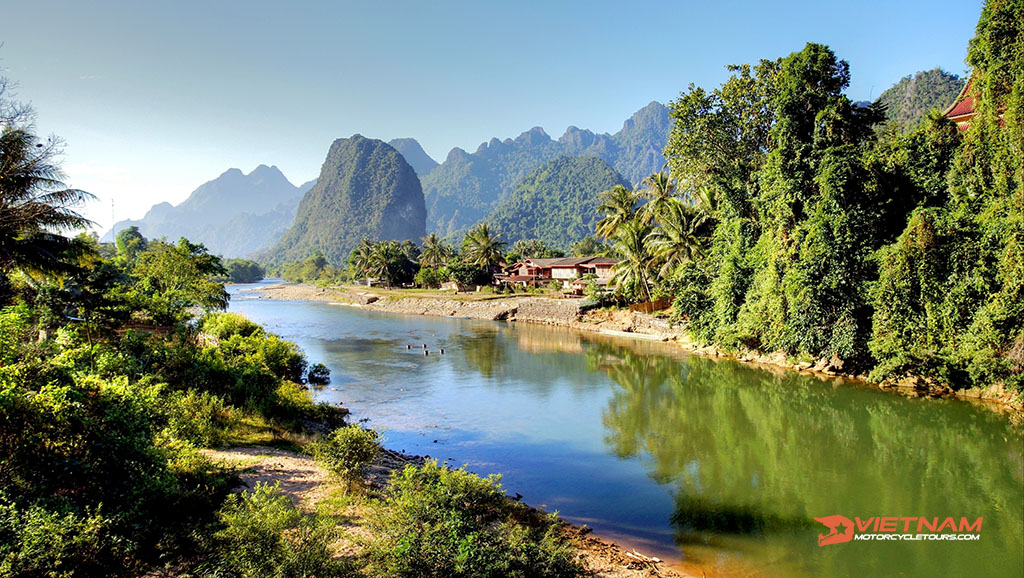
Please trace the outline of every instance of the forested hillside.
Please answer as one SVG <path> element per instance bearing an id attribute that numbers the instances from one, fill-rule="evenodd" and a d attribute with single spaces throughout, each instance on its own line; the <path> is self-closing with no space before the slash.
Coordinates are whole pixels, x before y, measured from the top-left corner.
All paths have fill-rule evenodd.
<path id="1" fill-rule="evenodd" d="M 502 201 L 527 174 L 543 164 L 561 156 L 596 156 L 606 161 L 633 185 L 652 173 L 661 169 L 665 162 L 661 152 L 666 142 L 670 123 L 666 107 L 653 101 L 626 120 L 621 130 L 614 134 L 596 133 L 570 126 L 558 140 L 553 140 L 541 127 L 535 127 L 513 139 L 500 140 L 496 138 L 482 144 L 473 154 L 456 147 L 451 151 L 444 163 L 422 180 L 428 213 L 428 230 L 444 236 L 464 230 L 484 217 Z"/>
<path id="2" fill-rule="evenodd" d="M 509 243 L 527 239 L 539 239 L 551 247 L 567 249 L 574 243 L 592 233 L 598 218 L 599 193 L 617 185 L 629 186 L 628 182 L 601 158 L 589 157 L 560 157 L 537 168 L 524 178 L 515 188 L 484 220 L 502 235 L 503 240 Z"/>
<path id="3" fill-rule="evenodd" d="M 330 148 L 316 184 L 302 199 L 293 225 L 265 258 L 270 262 L 300 261 L 319 251 L 332 264 L 343 263 L 362 238 L 377 240 L 417 240 L 425 234 L 425 211 L 422 190 L 415 172 L 398 151 L 382 141 L 355 135 L 349 139 L 337 139 Z"/>
<path id="4" fill-rule="evenodd" d="M 905 131 L 913 130 L 919 125 L 929 110 L 936 109 L 943 111 L 949 107 L 963 88 L 965 81 L 956 75 L 936 68 L 931 70 L 919 72 L 912 76 L 905 77 L 880 95 L 877 102 L 886 106 L 886 119 L 897 124 Z"/>
<path id="5" fill-rule="evenodd" d="M 673 175 L 714 226 L 699 253 L 659 280 L 662 290 L 674 294 L 676 314 L 698 339 L 726 347 L 826 359 L 834 369 L 870 370 L 877 380 L 917 376 L 956 388 L 1001 384 L 1019 392 L 1024 376 L 1024 103 L 1024 7 L 1019 3 L 988 2 L 967 55 L 973 73 L 977 115 L 963 134 L 939 112 L 928 115 L 920 127 L 904 135 L 873 131 L 884 119 L 879 108 L 855 107 L 843 93 L 849 82 L 849 67 L 825 46 L 813 44 L 786 57 L 734 68 L 730 79 L 717 89 L 692 88 L 671 104 L 675 122 L 666 152 Z"/>

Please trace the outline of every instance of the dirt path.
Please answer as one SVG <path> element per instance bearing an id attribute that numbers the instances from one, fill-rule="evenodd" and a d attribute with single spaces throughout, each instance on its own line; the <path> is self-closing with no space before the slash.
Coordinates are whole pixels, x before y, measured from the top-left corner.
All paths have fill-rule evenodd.
<path id="1" fill-rule="evenodd" d="M 255 487 L 257 483 L 280 484 L 281 491 L 303 512 L 312 513 L 322 501 L 330 497 L 335 486 L 328 473 L 314 462 L 311 457 L 284 450 L 262 447 L 242 447 L 203 451 L 210 459 L 241 470 L 239 474 L 242 484 L 236 491 L 246 491 Z M 576 538 L 580 556 L 585 566 L 599 578 L 635 578 L 643 576 L 662 576 L 668 578 L 699 578 L 701 574 L 668 567 L 638 553 L 631 552 L 583 532 L 577 527 L 569 525 L 567 531 Z M 372 488 L 379 489 L 385 487 L 391 471 L 411 463 L 422 463 L 422 459 L 408 456 L 385 450 L 367 472 L 366 481 Z M 362 514 L 354 510 L 346 527 L 357 530 L 362 527 Z M 340 549 L 347 555 L 354 553 L 353 544 L 343 544 Z"/>

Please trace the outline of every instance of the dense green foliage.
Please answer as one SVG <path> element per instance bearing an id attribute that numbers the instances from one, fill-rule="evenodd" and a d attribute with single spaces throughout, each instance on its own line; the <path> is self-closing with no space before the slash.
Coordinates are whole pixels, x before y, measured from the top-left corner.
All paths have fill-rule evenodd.
<path id="1" fill-rule="evenodd" d="M 127 300 L 135 305 L 135 316 L 140 320 L 165 325 L 183 321 L 192 315 L 191 306 L 198 306 L 208 310 L 223 309 L 227 306 L 228 295 L 222 284 L 215 280 L 227 274 L 219 258 L 208 253 L 204 246 L 191 243 L 183 237 L 176 246 L 159 241 L 148 243 L 147 249 L 138 255 L 131 270 L 133 281 L 127 288 L 124 295 Z"/>
<path id="2" fill-rule="evenodd" d="M 539 519 L 524 506 L 507 500 L 496 476 L 481 478 L 462 470 L 452 470 L 431 461 L 420 467 L 409 466 L 394 473 L 385 500 L 385 507 L 378 510 L 370 523 L 375 536 L 369 545 L 370 575 L 385 577 L 421 577 L 456 578 L 485 577 L 566 577 L 583 575 L 583 570 L 573 558 L 571 549 L 560 535 L 557 522 L 554 518 Z"/>
<path id="3" fill-rule="evenodd" d="M 277 274 L 286 281 L 299 283 L 328 282 L 347 278 L 345 270 L 331 265 L 320 251 L 315 251 L 308 257 L 301 261 L 285 263 L 276 268 Z"/>
<path id="4" fill-rule="evenodd" d="M 509 243 L 534 237 L 553 247 L 566 248 L 593 232 L 597 217 L 599 202 L 598 194 L 617 185 L 627 187 L 628 183 L 607 163 L 598 157 L 560 157 L 537 168 L 524 178 L 519 184 L 484 220 L 500 231 Z"/>
<path id="5" fill-rule="evenodd" d="M 217 516 L 224 527 L 216 533 L 217 551 L 222 554 L 211 565 L 212 575 L 242 578 L 295 578 L 347 576 L 354 575 L 334 558 L 332 544 L 337 536 L 337 530 L 328 517 L 306 516 L 296 509 L 289 498 L 281 493 L 279 487 L 258 483 L 253 491 L 228 496 Z"/>
<path id="6" fill-rule="evenodd" d="M 475 285 L 486 285 L 490 283 L 492 279 L 490 272 L 485 268 L 473 263 L 458 262 L 450 265 L 440 271 L 443 281 L 452 281 L 456 283 L 460 286 L 471 287 Z"/>
<path id="7" fill-rule="evenodd" d="M 30 575 L 37 569 L 65 568 L 68 576 L 118 575 L 132 573 L 135 566 L 194 547 L 192 533 L 215 522 L 209 517 L 229 480 L 192 449 L 218 443 L 237 419 L 252 414 L 290 428 L 303 419 L 322 419 L 327 415 L 282 380 L 299 377 L 306 361 L 293 346 L 243 322 L 212 317 L 205 322 L 223 338 L 219 347 L 199 346 L 178 336 L 167 340 L 130 331 L 112 340 L 90 341 L 76 325 L 60 329 L 53 340 L 30 346 L 27 341 L 6 349 L 0 376 L 0 481 L 0 533 L 6 536 L 0 554 L 12 575 Z M 6 345 L 34 332 L 32 309 L 25 305 L 0 311 L 0 331 Z"/>
<path id="8" fill-rule="evenodd" d="M 228 280 L 232 283 L 254 283 L 264 278 L 264 271 L 262 267 L 254 261 L 247 259 L 227 259 L 224 264 L 228 274 Z"/>
<path id="9" fill-rule="evenodd" d="M 148 241 L 136 225 L 124 229 L 118 232 L 115 238 L 115 246 L 118 254 L 120 254 L 125 261 L 133 263 L 141 252 L 145 250 L 148 246 Z"/>
<path id="10" fill-rule="evenodd" d="M 63 182 L 63 175 L 55 159 L 61 154 L 61 141 L 53 137 L 42 143 L 31 130 L 34 115 L 30 109 L 7 105 L 10 95 L 3 94 L 8 86 L 6 79 L 0 77 L 0 111 L 7 113 L 0 120 L 0 276 L 16 269 L 31 273 L 67 272 L 69 268 L 69 257 L 80 254 L 83 249 L 75 240 L 65 237 L 60 233 L 86 227 L 91 223 L 75 211 L 77 207 L 93 197 L 90 193 L 67 187 Z M 5 291 L 0 288 L 0 299 Z"/>
<path id="11" fill-rule="evenodd" d="M 667 110 L 661 103 L 652 102 L 625 121 L 622 130 L 612 135 L 569 127 L 561 138 L 553 140 L 538 126 L 513 139 L 493 139 L 483 144 L 472 154 L 458 148 L 452 150 L 443 164 L 422 180 L 428 213 L 427 229 L 445 237 L 457 234 L 481 220 L 514 190 L 523 178 L 542 165 L 562 156 L 595 156 L 604 160 L 628 181 L 635 183 L 664 165 L 660 152 L 666 141 L 669 125 Z"/>
<path id="12" fill-rule="evenodd" d="M 420 255 L 420 249 L 411 241 L 405 241 L 401 243 L 394 241 L 380 241 L 373 243 L 364 238 L 349 256 L 349 271 L 354 278 L 372 280 L 388 288 L 412 281 L 417 270 L 417 261 Z"/>
<path id="13" fill-rule="evenodd" d="M 280 263 L 304 259 L 318 250 L 330 264 L 341 265 L 363 238 L 378 240 L 417 240 L 424 235 L 426 214 L 421 186 L 415 171 L 395 149 L 383 142 L 356 135 L 348 139 L 338 139 L 331 146 L 316 184 L 302 199 L 293 225 L 266 257 L 269 262 Z"/>
<path id="14" fill-rule="evenodd" d="M 876 229 L 877 215 L 888 192 L 874 185 L 861 159 L 870 146 L 873 124 L 880 119 L 876 109 L 855 108 L 842 93 L 849 81 L 848 67 L 823 46 L 811 44 L 786 58 L 732 69 L 734 74 L 721 88 L 709 93 L 693 87 L 672 104 L 676 121 L 666 152 L 674 177 L 689 184 L 688 196 L 695 199 L 713 199 L 704 210 L 717 223 L 706 266 L 710 272 L 705 298 L 681 300 L 676 312 L 691 319 L 701 339 L 728 346 L 854 359 L 864 358 L 870 321 L 865 284 L 872 279 L 870 257 L 887 233 Z M 682 310 L 683 304 L 703 303 L 711 306 L 700 310 Z"/>
<path id="15" fill-rule="evenodd" d="M 875 377 L 913 373 L 933 375 L 955 385 L 986 385 L 1004 381 L 1020 390 L 1024 383 L 1024 139 L 1024 3 L 1017 1 L 991 1 L 986 4 L 968 53 L 968 63 L 972 66 L 977 113 L 952 159 L 946 182 L 929 204 L 915 211 L 899 239 L 879 253 L 880 279 L 874 291 L 876 303 L 871 349 L 880 362 Z"/>
<path id="16" fill-rule="evenodd" d="M 693 86 L 671 105 L 675 122 L 666 152 L 673 177 L 687 186 L 684 195 L 713 227 L 706 258 L 694 253 L 674 269 L 663 270 L 658 282 L 676 294 L 675 313 L 699 340 L 724 346 L 832 359 L 834 367 L 874 369 L 874 378 L 926 375 L 958 388 L 1002 383 L 1019 390 L 1024 362 L 1024 309 L 1022 296 L 1024 228 L 1022 108 L 1024 11 L 1020 2 L 990 2 L 985 9 L 967 59 L 973 67 L 978 114 L 962 137 L 950 121 L 933 111 L 914 132 L 873 130 L 881 119 L 879 107 L 854 107 L 842 93 L 849 80 L 847 66 L 823 46 L 811 44 L 786 58 L 733 68 L 733 77 L 712 93 Z"/>
<path id="17" fill-rule="evenodd" d="M 932 70 L 919 72 L 912 76 L 906 76 L 879 96 L 876 102 L 886 107 L 886 120 L 897 124 L 905 133 L 916 129 L 929 111 L 935 109 L 943 112 L 952 104 L 964 86 L 964 81 L 956 75 L 945 72 L 938 67 Z"/>
<path id="18" fill-rule="evenodd" d="M 338 420 L 330 408 L 318 406 L 294 383 L 302 380 L 307 361 L 299 349 L 236 315 L 210 314 L 199 323 L 210 337 L 203 338 L 192 323 L 194 311 L 224 308 L 227 294 L 212 278 L 225 273 L 218 259 L 183 238 L 177 245 L 138 239 L 110 260 L 102 259 L 88 238 L 79 240 L 88 251 L 64 269 L 72 271 L 59 277 L 37 276 L 31 284 L 15 279 L 16 305 L 0 309 L 0 572 L 5 576 L 132 576 L 161 559 L 206 551 L 205 537 L 219 526 L 214 513 L 233 478 L 198 454 L 195 448 L 223 442 L 243 420 L 283 431 L 299 427 L 304 420 Z"/>

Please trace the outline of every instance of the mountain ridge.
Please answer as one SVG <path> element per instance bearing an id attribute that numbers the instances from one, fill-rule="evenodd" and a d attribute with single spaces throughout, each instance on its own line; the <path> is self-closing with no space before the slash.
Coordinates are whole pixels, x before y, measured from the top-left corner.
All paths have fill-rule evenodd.
<path id="1" fill-rule="evenodd" d="M 630 186 L 629 182 L 604 160 L 596 156 L 561 156 L 540 166 L 529 173 L 504 200 L 500 202 L 483 220 L 501 234 L 504 241 L 511 243 L 527 239 L 541 239 L 549 246 L 564 249 L 588 235 L 592 235 L 600 215 L 598 208 L 600 204 L 599 193 L 616 185 Z"/>
<path id="2" fill-rule="evenodd" d="M 335 140 L 328 151 L 316 183 L 300 200 L 293 225 L 264 256 L 268 262 L 277 263 L 304 260 L 318 250 L 333 264 L 339 265 L 347 259 L 351 250 L 364 238 L 374 240 L 412 240 L 418 242 L 425 234 L 426 211 L 421 185 L 415 170 L 397 150 L 383 141 L 356 134 L 349 138 Z"/>
<path id="3" fill-rule="evenodd" d="M 570 125 L 559 139 L 553 140 L 542 127 L 535 126 L 513 138 L 493 138 L 480 144 L 472 154 L 459 147 L 451 148 L 444 162 L 422 180 L 428 215 L 428 230 L 444 236 L 454 235 L 481 220 L 504 199 L 530 171 L 556 158 L 564 156 L 594 156 L 602 159 L 634 185 L 650 174 L 661 169 L 665 163 L 660 153 L 666 143 L 671 125 L 667 107 L 655 100 L 625 119 L 620 130 L 614 134 L 597 133 Z"/>
<path id="4" fill-rule="evenodd" d="M 116 233 L 130 226 L 137 226 L 142 234 L 149 238 L 165 237 L 172 241 L 183 236 L 195 242 L 201 242 L 212 252 L 226 257 L 249 256 L 271 245 L 289 224 L 308 183 L 299 188 L 291 183 L 276 166 L 261 164 L 247 174 L 236 168 L 229 168 L 217 177 L 200 185 L 183 201 L 176 206 L 163 201 L 150 208 L 142 219 L 118 221 L 100 240 L 112 242 Z"/>
<path id="5" fill-rule="evenodd" d="M 386 143 L 398 151 L 413 168 L 421 179 L 438 167 L 439 163 L 432 158 L 422 147 L 418 141 L 414 138 L 395 138 Z"/>
<path id="6" fill-rule="evenodd" d="M 943 111 L 952 104 L 962 89 L 965 81 L 958 76 L 937 68 L 906 76 L 880 94 L 877 101 L 887 107 L 886 116 L 889 121 L 898 124 L 905 132 L 916 128 L 929 110 L 936 109 Z"/>

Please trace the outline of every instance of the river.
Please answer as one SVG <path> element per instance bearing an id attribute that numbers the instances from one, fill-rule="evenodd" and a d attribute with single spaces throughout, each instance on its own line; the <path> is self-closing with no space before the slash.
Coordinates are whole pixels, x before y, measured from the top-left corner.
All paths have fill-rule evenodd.
<path id="1" fill-rule="evenodd" d="M 532 325 L 377 313 L 339 305 L 254 299 L 249 286 L 233 286 L 231 308 L 303 347 L 311 363 L 324 362 L 332 371 L 331 385 L 315 390 L 316 399 L 348 406 L 354 418 L 382 431 L 387 448 L 432 457 L 483 475 L 500 472 L 506 489 L 573 522 L 590 526 L 597 534 L 706 571 L 708 576 L 808 577 L 917 576 L 1024 576 L 1024 433 L 1004 415 L 960 400 L 913 399 L 840 379 L 831 380 L 687 355 L 670 345 Z M 861 540 L 818 546 L 818 536 L 830 530 L 814 519 L 838 515 L 854 522 L 883 517 L 905 517 L 894 524 L 916 536 L 919 523 L 906 518 L 984 520 L 976 541 Z M 877 533 L 872 526 L 856 533 Z"/>

